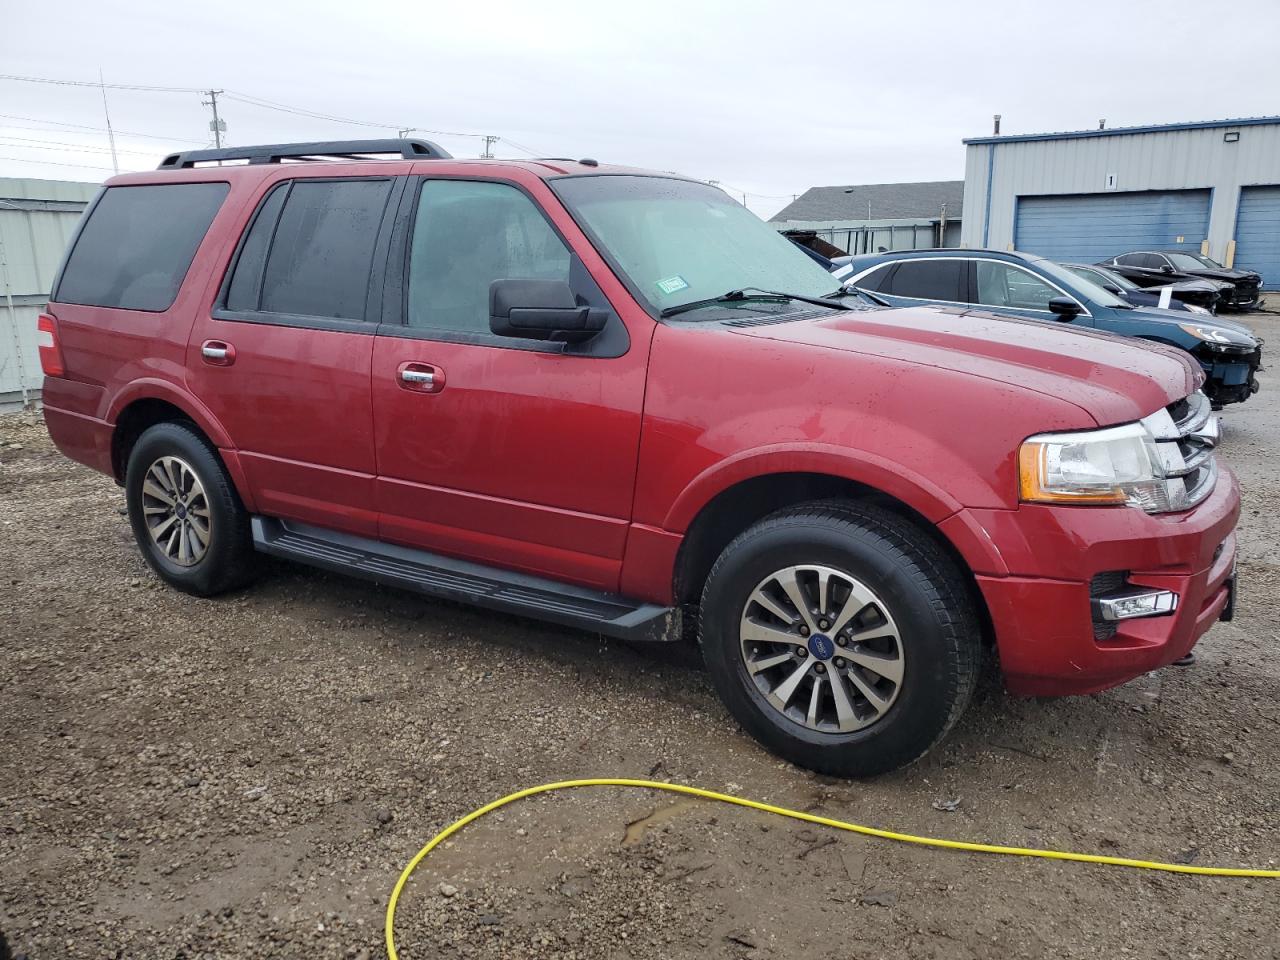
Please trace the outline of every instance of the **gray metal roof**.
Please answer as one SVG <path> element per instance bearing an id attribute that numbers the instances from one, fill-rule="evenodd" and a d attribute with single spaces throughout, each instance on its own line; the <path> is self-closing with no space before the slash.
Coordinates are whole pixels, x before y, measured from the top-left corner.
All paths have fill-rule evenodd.
<path id="1" fill-rule="evenodd" d="M 812 187 L 772 218 L 770 222 L 807 221 L 883 220 L 937 218 L 944 202 L 948 220 L 959 219 L 962 211 L 964 180 L 903 183 Z"/>
<path id="2" fill-rule="evenodd" d="M 1280 117 L 1276 116 L 1257 117 L 1138 126 L 1121 127 L 1035 134 L 1016 134 L 967 138 L 963 140 L 963 144 L 985 144 L 1066 139 L 1075 139 L 1171 132 L 1211 128 L 1226 128 L 1280 124 Z"/>

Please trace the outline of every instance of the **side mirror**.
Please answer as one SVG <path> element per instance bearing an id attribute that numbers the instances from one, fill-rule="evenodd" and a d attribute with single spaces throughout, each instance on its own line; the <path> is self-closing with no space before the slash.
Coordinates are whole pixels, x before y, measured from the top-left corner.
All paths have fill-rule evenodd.
<path id="1" fill-rule="evenodd" d="M 1169 264 L 1165 264 L 1159 267 L 1159 272 L 1163 274 L 1172 274 L 1175 272 L 1173 268 Z"/>
<path id="2" fill-rule="evenodd" d="M 1069 321 L 1081 313 L 1081 306 L 1069 297 L 1054 297 L 1048 301 L 1048 309 L 1061 321 Z"/>
<path id="3" fill-rule="evenodd" d="M 528 279 L 501 279 L 492 281 L 489 290 L 490 328 L 494 335 L 572 343 L 578 343 L 591 339 L 603 330 L 608 316 L 607 312 L 579 304 L 567 282 L 560 280 Z"/>

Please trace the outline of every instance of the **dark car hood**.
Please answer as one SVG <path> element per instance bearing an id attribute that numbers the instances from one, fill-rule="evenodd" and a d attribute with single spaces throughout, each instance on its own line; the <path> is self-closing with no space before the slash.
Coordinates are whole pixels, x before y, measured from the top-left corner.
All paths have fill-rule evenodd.
<path id="1" fill-rule="evenodd" d="M 1208 292 L 1217 292 L 1220 288 L 1216 282 L 1208 278 L 1201 278 L 1197 277 L 1166 284 L 1143 288 L 1148 292 L 1158 293 L 1166 287 L 1179 292 L 1203 291 Z"/>
<path id="2" fill-rule="evenodd" d="M 1222 268 L 1224 269 L 1206 268 L 1193 271 L 1180 271 L 1192 277 L 1220 280 L 1234 283 L 1241 281 L 1257 281 L 1261 279 L 1260 274 L 1253 271 L 1248 271 Z"/>
<path id="3" fill-rule="evenodd" d="M 1182 349 L 1036 320 L 1022 319 L 957 308 L 913 307 L 836 313 L 820 320 L 769 324 L 732 330 L 737 334 L 815 348 L 851 352 L 955 371 L 1065 400 L 1084 410 L 1101 426 L 1136 420 L 1194 391 L 1204 379 L 1197 363 Z"/>

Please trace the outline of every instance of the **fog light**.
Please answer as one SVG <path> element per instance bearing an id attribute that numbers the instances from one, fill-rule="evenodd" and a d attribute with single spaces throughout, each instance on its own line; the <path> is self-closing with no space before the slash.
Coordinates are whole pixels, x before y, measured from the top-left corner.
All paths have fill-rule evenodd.
<path id="1" fill-rule="evenodd" d="M 1178 595 L 1170 591 L 1160 590 L 1149 591 L 1139 590 L 1131 590 L 1127 592 L 1092 598 L 1095 618 L 1105 621 L 1115 621 L 1166 614 L 1175 611 L 1178 601 Z"/>

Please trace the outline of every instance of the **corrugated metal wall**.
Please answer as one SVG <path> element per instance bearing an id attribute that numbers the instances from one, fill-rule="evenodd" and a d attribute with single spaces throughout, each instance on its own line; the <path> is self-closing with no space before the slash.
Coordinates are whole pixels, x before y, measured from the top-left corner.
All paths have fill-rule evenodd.
<path id="1" fill-rule="evenodd" d="M 1258 271 L 1263 277 L 1263 289 L 1272 290 L 1280 289 L 1280 186 L 1270 187 L 1247 187 L 1242 189 L 1236 229 L 1237 246 L 1234 267 Z"/>
<path id="2" fill-rule="evenodd" d="M 1210 212 L 1210 191 L 1203 190 L 1108 193 L 1079 196 L 1025 197 L 1018 200 L 1014 242 L 1017 249 L 1062 261 L 1091 263 L 1136 250 L 1185 248 L 1197 254 L 1207 234 Z"/>
<path id="3" fill-rule="evenodd" d="M 937 221 L 923 220 L 879 221 L 791 221 L 770 223 L 779 231 L 796 230 L 812 230 L 822 239 L 853 255 L 876 252 L 933 248 L 939 246 L 939 225 Z M 958 246 L 960 241 L 961 221 L 949 220 L 946 225 L 945 236 L 942 246 Z"/>
<path id="4" fill-rule="evenodd" d="M 19 405 L 38 396 L 42 378 L 36 345 L 36 319 L 45 304 L 61 258 L 83 210 L 99 188 L 96 184 L 56 181 L 0 178 L 0 409 Z"/>
<path id="5" fill-rule="evenodd" d="M 972 144 L 967 145 L 963 240 L 964 246 L 1004 249 L 1013 243 L 1018 198 L 1072 194 L 1079 195 L 1134 191 L 1208 189 L 1213 192 L 1208 235 L 1210 256 L 1224 260 L 1234 234 L 1241 186 L 1280 184 L 1280 122 L 1164 130 L 1141 133 Z M 1234 143 L 1223 140 L 1228 132 L 1239 134 Z"/>

